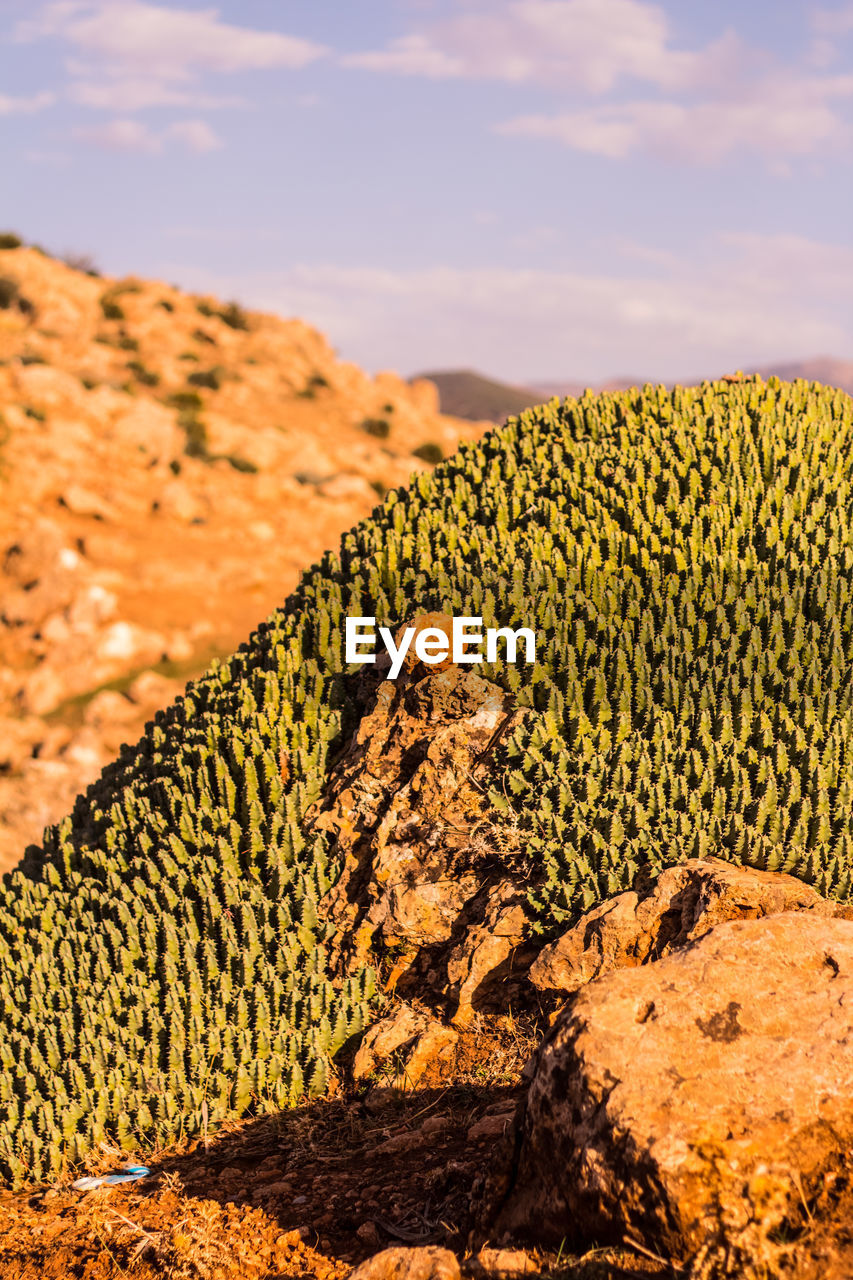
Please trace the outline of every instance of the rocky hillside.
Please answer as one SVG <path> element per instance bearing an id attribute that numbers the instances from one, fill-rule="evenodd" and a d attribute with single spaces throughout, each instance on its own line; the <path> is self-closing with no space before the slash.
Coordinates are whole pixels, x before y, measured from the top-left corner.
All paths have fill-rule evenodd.
<path id="1" fill-rule="evenodd" d="M 411 385 L 390 373 L 372 378 L 336 358 L 324 337 L 302 322 L 253 313 L 156 282 L 95 277 L 29 248 L 0 248 L 0 870 L 11 867 L 126 741 L 135 741 L 146 721 L 216 654 L 228 653 L 295 585 L 299 572 L 392 489 L 433 464 L 481 427 L 440 415 L 435 388 L 425 381 Z"/>

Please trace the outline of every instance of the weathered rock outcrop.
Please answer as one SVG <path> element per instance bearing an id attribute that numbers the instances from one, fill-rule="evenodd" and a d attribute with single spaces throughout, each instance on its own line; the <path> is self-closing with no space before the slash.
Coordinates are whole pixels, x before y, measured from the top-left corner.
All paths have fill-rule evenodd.
<path id="1" fill-rule="evenodd" d="M 803 1202 L 827 1173 L 840 1169 L 853 1138 L 853 922 L 806 913 L 786 912 L 761 919 L 730 921 L 655 963 L 609 974 L 578 992 L 558 1019 L 538 1054 L 518 1136 L 519 1145 L 509 1191 L 491 1228 L 576 1243 L 638 1239 L 668 1258 L 715 1257 L 726 1274 L 747 1275 L 749 1266 L 774 1256 L 773 1234 L 801 1220 Z"/>
<path id="2" fill-rule="evenodd" d="M 712 858 L 692 859 L 666 869 L 647 893 L 625 892 L 587 912 L 572 928 L 542 950 L 530 968 L 530 981 L 541 993 L 564 997 L 613 969 L 649 963 L 704 935 L 721 922 L 732 919 L 748 919 L 795 910 L 825 916 L 850 915 L 850 907 L 823 898 L 816 890 L 790 875 L 764 872 Z"/>
<path id="3" fill-rule="evenodd" d="M 470 1019 L 472 1004 L 487 998 L 489 987 L 504 986 L 514 953 L 522 946 L 524 927 L 522 895 L 498 863 L 492 821 L 484 785 L 496 745 L 525 715 L 503 690 L 456 666 L 426 674 L 418 663 L 408 668 L 396 682 L 384 681 L 334 770 L 325 799 L 308 814 L 307 827 L 332 833 L 344 872 L 327 898 L 330 917 L 338 924 L 342 964 L 360 964 L 370 949 L 379 946 L 396 958 L 392 981 L 403 992 L 409 979 L 448 996 L 461 1024 Z"/>

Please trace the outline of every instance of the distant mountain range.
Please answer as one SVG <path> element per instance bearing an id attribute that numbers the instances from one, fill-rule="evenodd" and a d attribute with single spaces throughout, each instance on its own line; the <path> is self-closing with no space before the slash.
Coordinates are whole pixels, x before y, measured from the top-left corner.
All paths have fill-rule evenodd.
<path id="1" fill-rule="evenodd" d="M 578 381 L 558 381 L 538 383 L 532 386 L 520 386 L 499 381 L 470 370 L 446 370 L 426 372 L 417 376 L 432 381 L 438 388 L 441 412 L 465 419 L 501 422 L 510 416 L 553 396 L 579 396 L 587 385 L 598 391 L 622 389 L 656 380 L 645 376 L 611 378 L 601 383 L 585 383 Z M 774 363 L 743 371 L 758 374 L 765 378 L 775 375 L 789 382 L 799 378 L 839 387 L 853 395 L 853 361 L 824 357 L 816 357 L 800 361 Z M 702 377 L 682 381 L 691 384 L 702 381 Z"/>

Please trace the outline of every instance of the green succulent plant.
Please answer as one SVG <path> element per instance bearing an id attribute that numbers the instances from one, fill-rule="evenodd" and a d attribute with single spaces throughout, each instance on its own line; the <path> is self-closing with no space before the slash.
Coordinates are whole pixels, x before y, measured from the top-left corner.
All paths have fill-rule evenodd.
<path id="1" fill-rule="evenodd" d="M 113 762 L 4 884 L 0 902 L 0 1166 L 14 1185 L 54 1175 L 105 1137 L 129 1147 L 201 1130 L 203 1122 L 272 1110 L 326 1088 L 335 1052 L 369 1019 L 375 974 L 368 968 L 333 982 L 326 965 L 330 928 L 322 900 L 339 871 L 322 838 L 306 833 L 302 817 L 324 787 L 331 754 L 357 723 L 356 670 L 344 664 L 344 619 L 357 613 L 394 627 L 421 609 L 482 616 L 485 625 L 533 626 L 539 639 L 535 665 L 497 661 L 475 669 L 534 711 L 494 753 L 490 789 L 496 823 L 511 825 L 526 851 L 530 931 L 548 937 L 587 908 L 687 857 L 711 854 L 754 866 L 791 872 L 838 899 L 850 896 L 853 855 L 853 399 L 817 385 L 770 380 L 585 396 L 527 411 L 395 492 L 304 575 L 297 589 L 227 662 L 217 662 Z"/>

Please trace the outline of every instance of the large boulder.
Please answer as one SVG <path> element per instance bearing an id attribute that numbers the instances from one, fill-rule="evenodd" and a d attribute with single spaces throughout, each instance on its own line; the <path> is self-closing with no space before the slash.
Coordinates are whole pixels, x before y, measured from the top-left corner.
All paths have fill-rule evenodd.
<path id="1" fill-rule="evenodd" d="M 853 922 L 785 911 L 765 918 L 725 922 L 696 942 L 656 962 L 611 973 L 579 991 L 566 1006 L 539 1051 L 517 1139 L 517 1154 L 501 1208 L 492 1216 L 491 1231 L 519 1232 L 576 1245 L 639 1239 L 646 1247 L 675 1260 L 715 1255 L 732 1274 L 745 1275 L 756 1259 L 770 1260 L 778 1233 L 802 1220 L 804 1204 L 826 1175 L 840 1169 L 853 1138 Z"/>
<path id="2" fill-rule="evenodd" d="M 688 860 L 666 869 L 646 892 L 626 891 L 588 911 L 575 925 L 542 950 L 530 968 L 530 983 L 545 996 L 566 997 L 592 980 L 618 968 L 635 966 L 658 959 L 702 936 L 726 920 L 755 918 L 787 911 L 805 911 L 824 916 L 850 915 L 850 907 L 825 899 L 815 889 L 791 875 L 756 870 L 713 858 Z"/>

